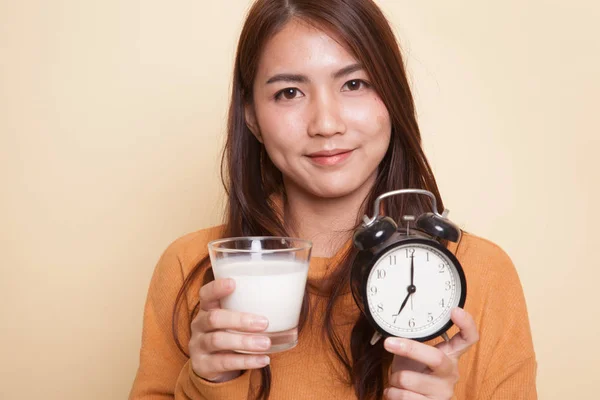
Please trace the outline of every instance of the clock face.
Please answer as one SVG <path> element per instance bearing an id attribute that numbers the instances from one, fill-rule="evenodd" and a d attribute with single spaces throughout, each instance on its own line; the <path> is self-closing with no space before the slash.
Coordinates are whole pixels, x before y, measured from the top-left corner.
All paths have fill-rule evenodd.
<path id="1" fill-rule="evenodd" d="M 421 241 L 413 241 L 395 247 L 381 255 L 371 270 L 367 279 L 366 290 L 367 305 L 374 322 L 388 334 L 407 338 L 427 340 L 441 333 L 450 320 L 450 309 L 464 304 L 464 275 L 459 271 L 450 257 L 442 251 Z"/>

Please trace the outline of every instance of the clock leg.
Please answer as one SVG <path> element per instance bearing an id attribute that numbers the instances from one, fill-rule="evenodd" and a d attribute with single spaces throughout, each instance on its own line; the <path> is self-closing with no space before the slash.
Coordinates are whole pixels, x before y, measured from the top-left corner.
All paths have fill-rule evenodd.
<path id="1" fill-rule="evenodd" d="M 377 343 L 382 336 L 381 333 L 377 332 L 375 332 L 372 337 L 370 341 L 370 344 L 373 345 Z"/>

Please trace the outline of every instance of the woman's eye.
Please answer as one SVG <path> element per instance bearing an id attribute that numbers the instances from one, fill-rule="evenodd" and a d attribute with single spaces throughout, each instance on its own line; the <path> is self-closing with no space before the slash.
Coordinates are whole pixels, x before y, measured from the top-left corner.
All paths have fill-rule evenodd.
<path id="1" fill-rule="evenodd" d="M 344 87 L 343 85 L 343 90 L 351 91 L 355 91 L 364 88 L 369 87 L 369 86 L 365 81 L 358 79 L 354 80 L 351 80 L 345 83 Z"/>
<path id="2" fill-rule="evenodd" d="M 299 89 L 295 88 L 287 88 L 278 92 L 275 96 L 275 100 L 282 100 L 280 99 L 284 98 L 287 100 L 291 100 L 297 97 L 300 97 L 301 93 Z"/>

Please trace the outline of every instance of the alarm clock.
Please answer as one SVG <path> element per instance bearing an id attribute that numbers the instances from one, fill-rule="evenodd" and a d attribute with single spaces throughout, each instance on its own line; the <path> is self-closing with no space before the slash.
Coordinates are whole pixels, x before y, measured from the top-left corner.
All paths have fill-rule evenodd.
<path id="1" fill-rule="evenodd" d="M 364 216 L 362 225 L 353 234 L 353 244 L 359 251 L 353 263 L 351 273 L 351 287 L 355 302 L 375 330 L 371 344 L 375 344 L 381 337 L 393 336 L 406 338 L 422 342 L 441 336 L 448 341 L 447 331 L 453 324 L 450 317 L 452 308 L 465 306 L 467 287 L 464 271 L 459 261 L 440 241 L 459 242 L 462 231 L 447 218 L 448 210 L 438 214 L 436 198 L 431 192 L 419 189 L 405 189 L 384 193 L 377 198 L 374 204 L 373 217 Z M 394 219 L 380 214 L 380 203 L 385 198 L 405 194 L 416 194 L 430 196 L 434 210 L 418 216 L 407 215 L 402 218 L 406 223 L 406 229 L 399 229 Z"/>

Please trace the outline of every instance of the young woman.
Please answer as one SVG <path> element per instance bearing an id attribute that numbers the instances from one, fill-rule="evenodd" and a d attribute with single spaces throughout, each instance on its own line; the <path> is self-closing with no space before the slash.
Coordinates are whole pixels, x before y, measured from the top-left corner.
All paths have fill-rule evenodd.
<path id="1" fill-rule="evenodd" d="M 447 244 L 465 269 L 469 290 L 465 310 L 453 309 L 449 343 L 437 339 L 426 344 L 392 337 L 372 345 L 368 342 L 374 332 L 354 303 L 349 288 L 350 267 L 356 252 L 351 244 L 351 235 L 380 193 L 401 188 L 418 188 L 433 191 L 441 208 L 442 201 L 432 172 L 423 152 L 413 101 L 398 45 L 384 16 L 372 0 L 257 0 L 250 11 L 240 37 L 235 64 L 224 164 L 228 204 L 224 225 L 188 235 L 175 241 L 160 258 L 152 280 L 145 310 L 140 366 L 129 398 L 136 399 L 362 399 L 535 399 L 535 360 L 526 307 L 519 279 L 509 258 L 498 246 L 465 232 L 458 244 Z M 313 241 L 313 252 L 301 321 L 299 344 L 293 349 L 268 356 L 238 354 L 233 350 L 260 350 L 269 346 L 268 338 L 260 335 L 269 323 L 264 318 L 219 309 L 219 300 L 236 289 L 233 280 L 214 280 L 207 257 L 207 243 L 216 238 L 265 235 L 301 237 Z M 396 196 L 385 202 L 385 213 L 399 222 L 405 214 L 418 215 L 432 209 L 427 200 L 414 196 Z M 232 334 L 229 329 L 254 333 L 250 335 Z"/>

